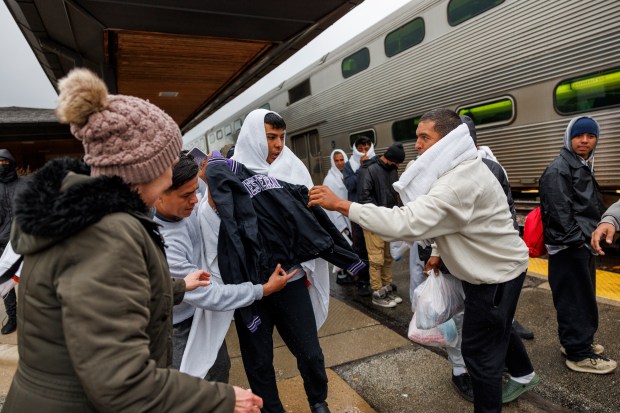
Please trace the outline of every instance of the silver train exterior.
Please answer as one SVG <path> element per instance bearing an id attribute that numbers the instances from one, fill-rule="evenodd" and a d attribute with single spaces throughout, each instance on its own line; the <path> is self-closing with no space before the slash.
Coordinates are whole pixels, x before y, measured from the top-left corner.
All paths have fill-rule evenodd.
<path id="1" fill-rule="evenodd" d="M 570 119 L 577 115 L 592 116 L 600 122 L 601 132 L 595 163 L 596 177 L 602 188 L 612 196 L 620 187 L 620 1 L 614 0 L 490 0 L 411 1 L 411 2 L 284 82 L 206 133 L 215 141 L 215 134 L 228 128 L 234 141 L 244 116 L 256 107 L 267 107 L 281 114 L 287 122 L 287 143 L 307 165 L 316 184 L 320 183 L 329 168 L 329 154 L 333 148 L 343 148 L 350 154 L 351 142 L 360 132 L 375 138 L 376 153 L 380 154 L 397 139 L 403 142 L 408 160 L 415 158 L 415 118 L 432 108 L 445 107 L 472 115 L 478 126 L 478 144 L 490 147 L 507 172 L 513 191 L 524 194 L 536 188 L 540 175 L 562 146 L 563 133 Z M 388 43 L 393 40 L 412 43 L 405 37 L 419 35 L 420 20 L 415 19 L 422 19 L 422 34 L 419 43 L 388 57 L 398 45 Z M 368 67 L 350 76 L 350 65 L 360 63 L 350 60 L 361 53 L 369 55 Z M 463 7 L 466 20 L 453 26 L 448 20 L 448 12 L 455 7 Z M 478 14 L 468 19 L 466 8 L 470 6 L 479 8 L 469 14 Z M 509 106 L 510 110 L 496 117 L 493 112 L 498 108 L 502 111 Z"/>

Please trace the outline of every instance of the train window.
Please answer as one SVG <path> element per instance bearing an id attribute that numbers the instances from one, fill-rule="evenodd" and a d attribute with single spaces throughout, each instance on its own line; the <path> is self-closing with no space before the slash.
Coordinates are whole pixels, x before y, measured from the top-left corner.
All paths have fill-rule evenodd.
<path id="1" fill-rule="evenodd" d="M 221 129 L 216 132 L 216 136 L 217 140 L 219 140 L 223 139 L 223 132 Z"/>
<path id="2" fill-rule="evenodd" d="M 242 119 L 240 118 L 234 121 L 234 130 L 235 132 L 240 130 L 242 126 Z"/>
<path id="3" fill-rule="evenodd" d="M 308 78 L 306 80 L 288 90 L 289 104 L 292 104 L 306 97 L 311 95 L 310 82 Z"/>
<path id="4" fill-rule="evenodd" d="M 350 77 L 364 70 L 369 67 L 370 61 L 370 55 L 367 47 L 361 49 L 353 54 L 343 59 L 342 64 L 342 74 L 344 78 Z"/>
<path id="5" fill-rule="evenodd" d="M 493 124 L 493 125 L 510 123 L 514 117 L 515 109 L 515 105 L 513 99 L 509 97 L 508 97 L 486 102 L 457 109 L 457 113 L 460 115 L 467 115 L 472 119 L 477 127 L 485 125 Z"/>
<path id="6" fill-rule="evenodd" d="M 422 42 L 425 35 L 425 27 L 423 18 L 418 17 L 388 34 L 385 39 L 384 46 L 386 56 L 391 57 Z"/>
<path id="7" fill-rule="evenodd" d="M 417 127 L 420 120 L 421 116 L 417 116 L 394 122 L 392 125 L 392 136 L 394 141 L 402 141 L 415 140 L 417 139 L 416 132 Z"/>
<path id="8" fill-rule="evenodd" d="M 214 133 L 210 133 L 208 136 L 208 139 L 210 143 L 214 143 L 215 141 L 215 135 Z"/>
<path id="9" fill-rule="evenodd" d="M 265 104 L 259 107 L 259 109 L 271 110 L 270 109 L 270 105 L 269 103 L 265 103 Z"/>
<path id="10" fill-rule="evenodd" d="M 563 81 L 555 88 L 554 97 L 555 105 L 559 113 L 565 114 L 593 110 L 607 107 L 620 105 L 620 67 L 609 71 L 599 72 Z"/>
<path id="11" fill-rule="evenodd" d="M 228 126 L 225 126 L 225 135 L 227 136 L 232 134 L 232 129 L 230 125 L 226 125 Z"/>
<path id="12" fill-rule="evenodd" d="M 370 129 L 351 134 L 349 139 L 351 147 L 352 147 L 355 141 L 361 137 L 364 136 L 368 138 L 372 141 L 373 144 L 376 144 L 376 139 L 374 130 Z"/>
<path id="13" fill-rule="evenodd" d="M 448 5 L 447 9 L 448 21 L 451 26 L 455 26 L 468 20 L 482 13 L 499 5 L 505 1 L 503 0 L 451 0 Z"/>

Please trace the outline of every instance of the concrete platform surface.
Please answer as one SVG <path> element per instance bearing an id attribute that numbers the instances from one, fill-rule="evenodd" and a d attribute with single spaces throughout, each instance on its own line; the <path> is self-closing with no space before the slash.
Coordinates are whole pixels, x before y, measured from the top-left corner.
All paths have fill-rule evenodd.
<path id="1" fill-rule="evenodd" d="M 370 299 L 357 296 L 355 286 L 339 286 L 333 281 L 329 317 L 319 332 L 320 341 L 325 355 L 329 386 L 328 402 L 332 413 L 409 413 L 472 412 L 474 406 L 458 396 L 451 386 L 451 369 L 444 350 L 436 348 L 426 348 L 411 342 L 405 336 L 411 313 L 408 291 L 408 275 L 405 263 L 398 263 L 394 269 L 394 278 L 404 302 L 394 309 L 379 308 L 372 305 Z M 576 373 L 566 368 L 559 349 L 555 311 L 546 279 L 532 273 L 526 279 L 515 318 L 534 331 L 535 339 L 525 343 L 536 372 L 541 376 L 541 384 L 514 402 L 505 405 L 503 411 L 510 413 L 572 412 L 615 413 L 620 412 L 620 372 L 602 375 Z M 276 333 L 274 340 L 275 363 L 281 398 L 288 413 L 309 413 L 309 408 L 294 358 Z M 620 304 L 617 300 L 604 299 L 599 301 L 599 328 L 595 339 L 606 347 L 605 354 L 617 361 L 620 357 Z M 0 336 L 0 406 L 8 389 L 17 359 L 16 334 Z M 232 362 L 231 384 L 248 387 L 239 352 L 234 326 L 226 338 Z"/>

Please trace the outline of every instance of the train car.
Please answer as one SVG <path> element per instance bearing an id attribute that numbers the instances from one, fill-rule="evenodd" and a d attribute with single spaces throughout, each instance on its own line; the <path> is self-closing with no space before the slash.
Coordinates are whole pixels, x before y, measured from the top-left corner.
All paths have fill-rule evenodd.
<path id="1" fill-rule="evenodd" d="M 281 84 L 212 129 L 210 133 L 224 133 L 230 127 L 233 138 L 241 126 L 244 116 L 256 107 L 267 107 L 281 114 L 287 123 L 287 145 L 307 164 L 315 183 L 320 183 L 329 168 L 329 155 L 334 147 L 351 152 L 351 144 L 361 133 L 375 141 L 376 153 L 381 154 L 392 142 L 403 142 L 408 160 L 417 157 L 414 147 L 417 121 L 424 112 L 432 108 L 447 107 L 472 117 L 477 125 L 479 145 L 489 146 L 505 169 L 517 199 L 524 199 L 536 192 L 540 175 L 562 146 L 564 130 L 572 116 L 587 115 L 599 120 L 601 131 L 595 163 L 596 177 L 605 193 L 613 198 L 620 188 L 620 2 L 613 0 L 559 0 L 555 1 L 519 0 L 414 0 Z"/>

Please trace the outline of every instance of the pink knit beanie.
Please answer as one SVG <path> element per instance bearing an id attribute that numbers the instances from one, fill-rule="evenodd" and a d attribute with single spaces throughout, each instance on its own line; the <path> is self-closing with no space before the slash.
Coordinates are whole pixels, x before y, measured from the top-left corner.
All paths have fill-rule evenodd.
<path id="1" fill-rule="evenodd" d="M 178 158 L 182 143 L 182 138 L 179 128 L 173 119 L 158 107 L 140 98 L 122 95 L 109 95 L 104 82 L 88 69 L 74 69 L 64 78 L 60 80 L 58 86 L 60 91 L 56 113 L 61 122 L 70 124 L 73 135 L 82 142 L 85 150 L 84 160 L 91 168 L 91 176 L 110 175 L 120 176 L 126 182 L 132 184 L 147 183 L 162 175 L 169 166 Z"/>

